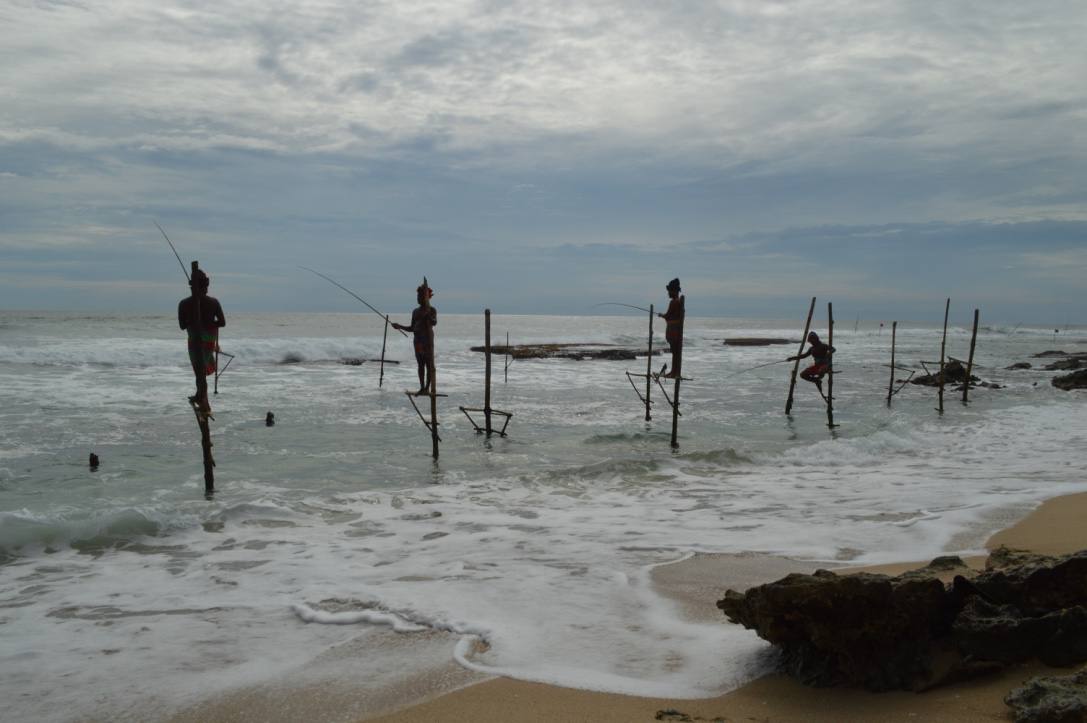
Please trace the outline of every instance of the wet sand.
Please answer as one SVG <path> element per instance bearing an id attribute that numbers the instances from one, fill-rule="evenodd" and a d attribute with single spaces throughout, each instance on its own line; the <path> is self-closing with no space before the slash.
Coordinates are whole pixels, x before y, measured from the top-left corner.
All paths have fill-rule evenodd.
<path id="1" fill-rule="evenodd" d="M 416 691 L 415 704 L 390 714 L 361 718 L 369 723 L 474 722 L 478 723 L 545 722 L 627 723 L 637 721 L 842 721 L 999 721 L 1012 720 L 1002 697 L 1033 674 L 1068 674 L 1066 669 L 1051 669 L 1039 664 L 1027 664 L 984 679 L 943 687 L 923 693 L 901 692 L 875 693 L 853 690 L 808 688 L 783 675 L 767 675 L 720 697 L 698 700 L 679 700 L 643 698 L 564 688 L 503 678 L 493 679 L 425 700 L 427 690 Z M 741 589 L 781 577 L 791 571 L 812 572 L 810 564 L 760 556 L 708 555 L 655 569 L 653 579 L 659 591 L 679 602 L 684 613 L 695 619 L 721 619 L 715 604 L 727 588 Z M 1087 493 L 1050 499 L 1019 522 L 989 538 L 987 549 L 1001 545 L 1048 554 L 1063 554 L 1087 548 Z M 926 564 L 928 560 L 858 569 L 894 574 Z M 984 557 L 967 559 L 968 564 L 981 567 Z"/>

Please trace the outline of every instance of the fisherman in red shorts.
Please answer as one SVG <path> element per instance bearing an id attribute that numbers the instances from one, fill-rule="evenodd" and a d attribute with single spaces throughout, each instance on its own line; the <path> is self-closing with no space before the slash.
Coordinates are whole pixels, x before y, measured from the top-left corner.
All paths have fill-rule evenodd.
<path id="1" fill-rule="evenodd" d="M 794 361 L 811 356 L 814 363 L 799 373 L 802 379 L 814 383 L 822 395 L 822 389 L 821 382 L 824 375 L 832 370 L 832 355 L 835 351 L 834 347 L 822 343 L 817 334 L 813 331 L 808 334 L 808 340 L 809 345 L 808 350 L 799 355 L 789 357 L 787 361 Z"/>

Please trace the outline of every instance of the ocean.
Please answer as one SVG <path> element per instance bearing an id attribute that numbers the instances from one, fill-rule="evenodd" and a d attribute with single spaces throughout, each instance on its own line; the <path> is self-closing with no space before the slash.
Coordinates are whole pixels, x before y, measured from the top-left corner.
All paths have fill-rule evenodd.
<path id="1" fill-rule="evenodd" d="M 402 392 L 418 386 L 410 342 L 390 329 L 385 385 L 378 387 L 378 364 L 343 365 L 341 358 L 380 356 L 383 326 L 372 314 L 231 314 L 220 345 L 235 357 L 213 397 L 217 494 L 205 500 L 198 431 L 186 398 L 194 389 L 183 337 L 172 314 L 0 312 L 0 692 L 3 720 L 151 720 L 247 686 L 343 684 L 374 699 L 421 672 L 455 660 L 463 669 L 561 685 L 654 696 L 704 697 L 732 689 L 773 665 L 767 644 L 731 623 L 692 621 L 649 583 L 652 568 L 699 553 L 776 555 L 825 565 L 877 563 L 980 551 L 987 536 L 1048 497 L 1086 490 L 1087 426 L 1083 393 L 1056 390 L 1032 354 L 1054 348 L 1083 351 L 1084 330 L 985 326 L 978 336 L 975 374 L 1004 388 L 976 388 L 967 407 L 948 389 L 943 416 L 936 413 L 936 389 L 908 385 L 886 406 L 891 321 L 840 322 L 835 330 L 835 430 L 828 429 L 823 402 L 810 384 L 798 381 L 792 417 L 784 415 L 791 363 L 742 371 L 796 353 L 796 346 L 730 347 L 721 340 L 742 335 L 799 339 L 804 320 L 687 318 L 678 449 L 670 448 L 671 411 L 659 400 L 650 423 L 623 371 L 645 373 L 645 361 L 518 360 L 503 380 L 503 359 L 495 357 L 492 406 L 513 413 L 508 438 L 478 436 L 457 406 L 483 406 L 483 356 L 468 349 L 483 340 L 483 315 L 440 315 L 437 338 L 441 457 L 432 460 L 430 436 Z M 494 343 L 574 342 L 645 346 L 647 319 L 632 314 L 594 317 L 492 316 Z M 902 322 L 898 330 L 897 363 L 912 368 L 940 356 L 940 327 Z M 971 334 L 965 317 L 949 329 L 948 354 L 965 359 Z M 360 711 L 345 706 L 322 720 L 352 720 Z M 1019 360 L 1035 362 L 1031 371 L 1004 370 Z M 91 451 L 102 459 L 97 471 L 87 469 Z M 665 347 L 659 319 L 655 346 Z"/>

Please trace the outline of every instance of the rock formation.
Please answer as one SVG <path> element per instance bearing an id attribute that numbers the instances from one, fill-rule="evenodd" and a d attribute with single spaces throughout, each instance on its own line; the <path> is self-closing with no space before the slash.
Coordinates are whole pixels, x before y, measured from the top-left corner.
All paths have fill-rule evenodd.
<path id="1" fill-rule="evenodd" d="M 895 577 L 866 573 L 839 575 L 822 569 L 811 575 L 794 574 L 742 594 L 730 590 L 717 605 L 730 620 L 745 626 L 780 648 L 786 671 L 807 684 L 860 686 L 872 690 L 909 689 L 920 690 L 1036 657 L 1053 666 L 1087 661 L 1087 550 L 1059 559 L 1001 550 L 990 556 L 990 568 L 972 577 L 960 573 L 949 586 L 937 579 L 940 570 L 957 561 L 940 559 L 921 569 Z"/>

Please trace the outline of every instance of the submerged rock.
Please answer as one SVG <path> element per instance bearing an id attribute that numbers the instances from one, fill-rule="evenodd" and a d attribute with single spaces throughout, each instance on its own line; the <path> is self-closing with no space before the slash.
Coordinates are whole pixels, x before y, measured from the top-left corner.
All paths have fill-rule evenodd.
<path id="1" fill-rule="evenodd" d="M 1007 370 L 1024 370 L 1032 368 L 1032 364 L 1028 362 L 1019 362 L 1004 368 Z"/>
<path id="2" fill-rule="evenodd" d="M 784 668 L 792 675 L 807 684 L 860 686 L 872 690 L 909 689 L 920 690 L 1035 657 L 1055 666 L 1087 661 L 1087 550 L 1055 559 L 1000 549 L 990 559 L 991 566 L 971 579 L 959 575 L 947 586 L 936 575 L 962 564 L 958 559 L 938 559 L 925 568 L 893 577 L 867 573 L 839 575 L 821 569 L 812 575 L 792 575 L 741 594 L 731 590 L 716 604 L 730 620 L 745 626 L 781 649 Z"/>
<path id="3" fill-rule="evenodd" d="M 1029 680 L 1022 686 L 1012 691 L 1004 698 L 1004 702 L 1013 709 L 1016 723 L 1082 723 L 1087 720 L 1087 667 L 1072 675 L 1065 676 L 1036 677 Z"/>
<path id="4" fill-rule="evenodd" d="M 1043 367 L 1046 370 L 1073 370 L 1087 367 L 1087 355 L 1083 354 L 1077 354 L 1048 364 Z"/>

